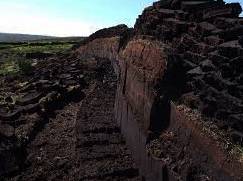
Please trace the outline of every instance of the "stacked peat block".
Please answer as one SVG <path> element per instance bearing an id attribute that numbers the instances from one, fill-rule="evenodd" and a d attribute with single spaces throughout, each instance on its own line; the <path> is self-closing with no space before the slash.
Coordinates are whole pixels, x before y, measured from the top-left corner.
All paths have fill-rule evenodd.
<path id="1" fill-rule="evenodd" d="M 151 6 L 145 9 L 143 13 L 137 20 L 134 30 L 136 35 L 149 35 L 167 44 L 171 49 L 168 53 L 168 66 L 166 75 L 160 83 L 159 90 L 162 94 L 167 94 L 173 99 L 178 101 L 181 100 L 193 108 L 199 109 L 205 116 L 212 118 L 222 129 L 232 129 L 243 133 L 243 36 L 243 19 L 238 17 L 242 10 L 239 3 L 233 3 L 227 4 L 222 1 L 203 0 L 199 1 L 164 0 L 156 2 Z"/>
<path id="2" fill-rule="evenodd" d="M 45 124 L 51 114 L 57 109 L 69 102 L 78 100 L 83 97 L 82 89 L 86 88 L 86 80 L 84 80 L 85 75 L 84 68 L 85 65 L 74 56 L 63 55 L 44 60 L 40 60 L 36 66 L 32 75 L 25 78 L 19 84 L 19 78 L 10 81 L 6 79 L 6 83 L 0 92 L 2 98 L 0 106 L 0 158 L 1 164 L 0 171 L 0 175 L 6 173 L 13 171 L 12 169 L 17 169 L 14 165 L 22 164 L 20 159 L 24 159 L 24 155 L 20 155 L 21 150 L 33 137 L 36 133 L 39 127 Z M 21 158 L 14 158 L 19 156 Z"/>
<path id="3" fill-rule="evenodd" d="M 121 36 L 129 30 L 129 29 L 126 25 L 122 24 L 112 27 L 108 28 L 106 28 L 99 30 L 88 37 L 81 42 L 81 43 L 74 46 L 74 49 L 78 48 L 83 45 L 87 44 L 87 43 L 92 41 L 96 39 L 103 38 L 109 38 L 117 36 Z"/>

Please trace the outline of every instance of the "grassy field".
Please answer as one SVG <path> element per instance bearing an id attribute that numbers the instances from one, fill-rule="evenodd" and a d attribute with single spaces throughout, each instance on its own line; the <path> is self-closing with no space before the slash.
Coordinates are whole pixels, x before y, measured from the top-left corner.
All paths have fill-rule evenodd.
<path id="1" fill-rule="evenodd" d="M 25 53 L 38 52 L 36 51 L 44 53 L 45 52 L 51 53 L 55 53 L 69 49 L 75 44 L 77 43 L 75 42 L 35 42 L 31 43 L 0 43 L 0 54 L 9 52 L 14 53 L 23 54 Z"/>
<path id="2" fill-rule="evenodd" d="M 82 40 L 77 38 L 76 39 L 72 39 L 68 38 L 70 39 L 64 39 L 44 40 L 32 42 L 12 43 L 0 43 L 0 76 L 8 75 L 12 74 L 13 75 L 20 73 L 24 73 L 31 69 L 31 64 L 32 64 L 31 60 L 27 60 L 26 58 L 26 54 L 33 53 L 39 53 L 54 54 L 62 52 L 63 53 L 70 50 L 74 45 L 80 41 Z"/>
<path id="3" fill-rule="evenodd" d="M 64 44 L 48 45 L 48 44 L 43 46 L 41 45 L 32 45 L 16 47 L 9 48 L 8 50 L 14 53 L 19 54 L 23 54 L 36 52 L 47 53 L 55 53 L 62 52 L 66 50 L 69 50 L 73 45 L 74 44 L 66 43 Z"/>

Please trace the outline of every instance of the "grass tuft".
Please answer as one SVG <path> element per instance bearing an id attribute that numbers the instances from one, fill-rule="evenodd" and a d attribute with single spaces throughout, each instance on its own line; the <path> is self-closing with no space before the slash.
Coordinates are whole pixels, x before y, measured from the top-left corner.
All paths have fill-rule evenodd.
<path id="1" fill-rule="evenodd" d="M 8 60 L 1 65 L 0 66 L 0 75 L 4 76 L 8 75 L 12 74 L 10 75 L 17 74 L 19 72 L 19 68 L 15 61 L 13 60 Z"/>

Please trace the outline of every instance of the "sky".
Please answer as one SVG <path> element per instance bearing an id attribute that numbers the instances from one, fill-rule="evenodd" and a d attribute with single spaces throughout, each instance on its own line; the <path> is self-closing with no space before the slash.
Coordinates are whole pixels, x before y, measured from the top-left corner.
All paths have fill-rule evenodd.
<path id="1" fill-rule="evenodd" d="M 152 4 L 156 0 L 0 0 L 0 32 L 44 35 L 61 36 L 87 36 L 99 29 L 112 26 L 119 24 L 126 24 L 131 27 L 133 26 L 138 15 L 141 14 L 144 8 Z M 230 0 L 231 2 L 235 2 L 235 0 Z"/>

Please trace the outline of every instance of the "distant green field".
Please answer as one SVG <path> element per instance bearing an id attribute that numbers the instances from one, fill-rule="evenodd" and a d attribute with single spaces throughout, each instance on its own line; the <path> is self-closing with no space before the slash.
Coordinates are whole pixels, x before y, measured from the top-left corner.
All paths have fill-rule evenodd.
<path id="1" fill-rule="evenodd" d="M 0 76 L 7 75 L 14 75 L 20 73 L 24 73 L 28 72 L 31 68 L 32 63 L 31 60 L 27 60 L 26 58 L 26 54 L 31 53 L 43 53 L 54 54 L 62 52 L 63 53 L 70 50 L 73 46 L 82 40 L 83 39 L 77 38 L 62 38 L 58 39 L 49 40 L 51 39 L 31 42 L 25 42 L 17 43 L 18 42 L 11 43 L 0 43 Z"/>
<path id="2" fill-rule="evenodd" d="M 26 46 L 12 47 L 8 49 L 10 51 L 15 53 L 19 53 L 21 54 L 37 52 L 48 53 L 55 53 L 62 52 L 69 49 L 73 46 L 73 44 L 67 43 L 58 45 L 48 45 L 48 44 L 43 46 L 33 45 Z"/>
<path id="3" fill-rule="evenodd" d="M 38 42 L 32 42 L 22 43 L 24 42 L 18 43 L 6 43 L 0 42 L 0 51 L 6 49 L 9 51 L 12 50 L 19 50 L 21 51 L 22 49 L 25 50 L 36 48 L 41 50 L 42 48 L 45 49 L 51 48 L 52 50 L 55 49 L 63 49 L 70 47 L 79 42 L 83 40 L 82 39 L 78 39 L 75 41 L 65 41 L 61 40 L 61 41 L 54 40 L 52 41 L 42 40 Z"/>

